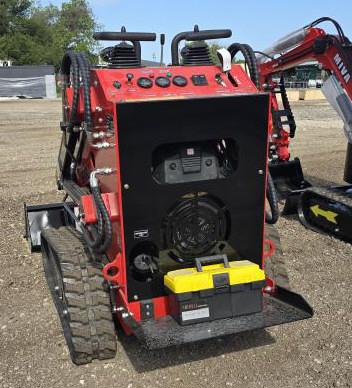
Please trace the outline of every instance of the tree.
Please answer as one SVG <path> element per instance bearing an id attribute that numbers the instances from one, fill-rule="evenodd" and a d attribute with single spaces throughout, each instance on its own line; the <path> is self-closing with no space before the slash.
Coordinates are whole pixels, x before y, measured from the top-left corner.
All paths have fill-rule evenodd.
<path id="1" fill-rule="evenodd" d="M 99 28 L 94 18 L 92 11 L 88 5 L 86 0 L 71 0 L 62 4 L 61 11 L 57 22 L 54 27 L 54 37 L 55 41 L 64 52 L 68 47 L 78 49 L 78 51 L 84 51 L 93 54 L 99 46 L 93 38 L 93 33 Z"/>
<path id="2" fill-rule="evenodd" d="M 1 0 L 0 5 L 0 16 L 1 14 L 0 23 L 0 36 L 10 33 L 14 31 L 14 27 L 20 24 L 22 20 L 29 16 L 32 4 L 32 0 Z"/>
<path id="3" fill-rule="evenodd" d="M 86 0 L 69 0 L 63 3 L 61 8 L 51 5 L 45 7 L 35 6 L 33 0 L 1 0 L 0 7 L 0 13 L 5 16 L 0 19 L 0 58 L 12 59 L 15 64 L 52 64 L 58 69 L 65 51 L 70 48 L 89 53 L 92 59 L 96 58 L 94 54 L 98 46 L 93 39 L 93 33 L 98 27 L 91 10 Z"/>

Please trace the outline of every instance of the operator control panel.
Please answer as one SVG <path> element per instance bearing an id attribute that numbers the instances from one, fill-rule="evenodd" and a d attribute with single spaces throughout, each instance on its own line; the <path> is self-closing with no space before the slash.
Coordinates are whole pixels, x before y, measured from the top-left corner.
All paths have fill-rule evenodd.
<path id="1" fill-rule="evenodd" d="M 229 72 L 223 73 L 218 66 L 201 66 L 193 67 L 179 66 L 163 68 L 110 69 L 97 69 L 93 70 L 93 75 L 95 72 L 96 83 L 101 85 L 101 89 L 106 95 L 106 99 L 112 101 L 127 101 L 147 99 L 182 98 L 190 98 L 198 96 L 230 95 L 239 94 L 257 93 L 258 91 L 243 68 L 239 64 L 234 64 Z"/>

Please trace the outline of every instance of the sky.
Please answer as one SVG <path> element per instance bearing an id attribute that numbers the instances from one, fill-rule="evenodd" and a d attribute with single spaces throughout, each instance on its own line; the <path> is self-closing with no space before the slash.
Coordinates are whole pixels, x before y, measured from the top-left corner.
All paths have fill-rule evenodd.
<path id="1" fill-rule="evenodd" d="M 255 50 L 263 50 L 284 35 L 301 27 L 322 16 L 328 16 L 337 20 L 343 28 L 346 35 L 352 40 L 352 25 L 351 21 L 352 9 L 352 0 L 335 0 L 331 1 L 323 0 L 268 0 L 264 1 L 256 0 L 232 0 L 176 0 L 172 1 L 160 0 L 90 0 L 89 2 L 97 21 L 105 31 L 120 31 L 121 26 L 125 25 L 127 31 L 166 33 L 165 56 L 166 63 L 170 61 L 170 45 L 173 36 L 182 31 L 188 31 L 193 29 L 194 24 L 198 24 L 200 29 L 217 29 L 228 28 L 232 30 L 232 38 L 217 42 L 226 47 L 232 43 L 237 42 L 250 44 Z M 160 43 L 156 42 L 142 42 L 142 57 L 149 60 L 160 59 Z M 39 0 L 42 5 L 52 4 L 59 5 L 64 1 L 56 0 Z M 323 28 L 330 32 L 335 30 L 328 24 L 322 24 Z"/>

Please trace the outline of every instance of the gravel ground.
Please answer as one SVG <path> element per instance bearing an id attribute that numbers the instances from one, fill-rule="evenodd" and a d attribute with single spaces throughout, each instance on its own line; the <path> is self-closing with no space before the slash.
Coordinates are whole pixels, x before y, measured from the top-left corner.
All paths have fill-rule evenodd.
<path id="1" fill-rule="evenodd" d="M 55 169 L 59 137 L 60 101 L 9 101 L 0 103 L 0 254 L 1 260 L 0 283 L 0 387 L 106 387 L 113 384 L 121 388 L 154 387 L 306 387 L 352 387 L 352 308 L 351 304 L 352 286 L 351 245 L 307 230 L 293 217 L 280 219 L 279 226 L 292 286 L 306 297 L 316 311 L 313 319 L 221 339 L 152 352 L 143 351 L 133 338 L 121 336 L 116 359 L 108 362 L 95 362 L 87 366 L 77 367 L 70 362 L 55 310 L 45 283 L 40 254 L 31 254 L 23 237 L 23 201 L 34 204 L 62 199 L 62 193 L 57 193 L 55 187 Z M 315 177 L 317 182 L 341 182 L 345 149 L 341 121 L 324 101 L 294 103 L 293 108 L 297 119 L 298 129 L 293 151 L 301 157 L 307 176 Z"/>

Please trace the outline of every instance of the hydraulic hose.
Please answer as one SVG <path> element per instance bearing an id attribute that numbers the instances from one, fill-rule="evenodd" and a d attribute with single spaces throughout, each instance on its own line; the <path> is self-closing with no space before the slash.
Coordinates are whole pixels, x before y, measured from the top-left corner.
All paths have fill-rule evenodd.
<path id="1" fill-rule="evenodd" d="M 82 228 L 84 238 L 89 247 L 93 249 L 94 250 L 99 246 L 101 245 L 104 234 L 103 218 L 101 214 L 100 209 L 98 209 L 97 203 L 95 197 L 93 189 L 92 191 L 96 209 L 97 217 L 97 233 L 93 238 L 86 228 Z"/>
<path id="2" fill-rule="evenodd" d="M 247 44 L 243 44 L 243 46 L 247 53 L 248 58 L 250 65 L 250 72 L 251 78 L 253 82 L 256 86 L 258 88 L 260 87 L 259 80 L 259 74 L 257 62 L 255 54 L 252 48 L 252 47 Z"/>
<path id="3" fill-rule="evenodd" d="M 87 242 L 96 253 L 104 253 L 111 244 L 112 238 L 112 226 L 110 218 L 101 195 L 96 175 L 98 173 L 106 173 L 106 171 L 94 171 L 92 175 L 90 183 L 96 209 L 98 224 L 97 236 L 96 238 Z M 91 103 L 90 96 L 90 64 L 85 54 L 81 53 L 77 53 L 77 60 L 82 80 L 82 84 L 84 105 L 84 110 L 85 132 L 91 132 L 92 128 Z"/>
<path id="4" fill-rule="evenodd" d="M 273 179 L 272 178 L 270 173 L 268 173 L 267 191 L 266 196 L 268 200 L 270 208 L 270 215 L 267 211 L 266 214 L 266 223 L 270 224 L 274 224 L 278 221 L 280 214 L 279 207 L 279 203 L 277 194 Z"/>
<path id="5" fill-rule="evenodd" d="M 72 51 L 68 51 L 63 58 L 61 70 L 68 84 L 72 69 L 72 74 L 73 98 L 72 102 L 71 115 L 69 119 L 68 127 L 72 129 L 77 123 L 77 119 L 80 85 L 82 82 L 82 87 L 84 106 L 84 120 L 85 124 L 84 131 L 89 133 L 92 129 L 91 101 L 90 98 L 90 64 L 88 59 L 84 53 L 77 53 Z M 108 212 L 106 208 L 99 189 L 98 182 L 95 176 L 100 171 L 96 171 L 92 173 L 93 175 L 93 184 L 91 184 L 91 188 L 97 215 L 97 231 L 92 233 L 85 228 L 82 228 L 83 232 L 83 236 L 88 246 L 96 253 L 103 253 L 111 245 L 112 237 L 112 227 Z M 102 170 L 100 173 L 104 173 Z"/>
<path id="6" fill-rule="evenodd" d="M 99 188 L 98 180 L 96 176 L 98 174 L 110 174 L 112 171 L 112 169 L 97 169 L 92 172 L 90 178 L 90 184 L 95 206 L 97 217 L 97 233 L 93 236 L 86 228 L 82 228 L 83 230 L 83 235 L 89 247 L 96 253 L 104 253 L 111 244 L 112 240 L 112 226 L 111 221 Z"/>
<path id="7" fill-rule="evenodd" d="M 256 60 L 254 52 L 250 46 L 246 44 L 236 43 L 234 43 L 228 47 L 228 51 L 229 51 L 231 55 L 231 59 L 233 59 L 239 51 L 242 54 L 248 67 L 251 79 L 258 89 L 259 87 L 259 74 Z"/>
<path id="8" fill-rule="evenodd" d="M 77 124 L 77 114 L 79 98 L 80 83 L 82 83 L 84 106 L 84 120 L 86 124 L 86 130 L 90 132 L 92 124 L 91 110 L 90 93 L 90 64 L 85 54 L 71 51 L 66 52 L 62 61 L 61 70 L 66 82 L 69 82 L 70 75 L 72 69 L 72 75 L 73 97 L 71 111 L 71 115 L 69 121 L 69 127 L 72 127 Z"/>
<path id="9" fill-rule="evenodd" d="M 83 53 L 77 53 L 77 60 L 82 80 L 83 97 L 84 103 L 84 111 L 85 131 L 90 132 L 92 128 L 91 106 L 90 95 L 90 65 L 88 60 Z"/>
<path id="10" fill-rule="evenodd" d="M 79 68 L 77 58 L 77 53 L 72 51 L 67 51 L 64 56 L 61 65 L 61 71 L 64 77 L 64 80 L 67 85 L 70 81 L 70 75 L 72 69 L 72 76 L 73 98 L 72 103 L 71 114 L 69 119 L 68 128 L 71 129 L 77 124 L 77 113 L 79 97 L 80 79 Z"/>
<path id="11" fill-rule="evenodd" d="M 103 236 L 103 240 L 94 250 L 98 253 L 104 253 L 111 244 L 112 238 L 112 226 L 109 214 L 106 208 L 100 192 L 99 187 L 91 189 L 93 194 L 96 206 L 97 212 L 99 212 L 103 220 L 104 230 Z"/>

